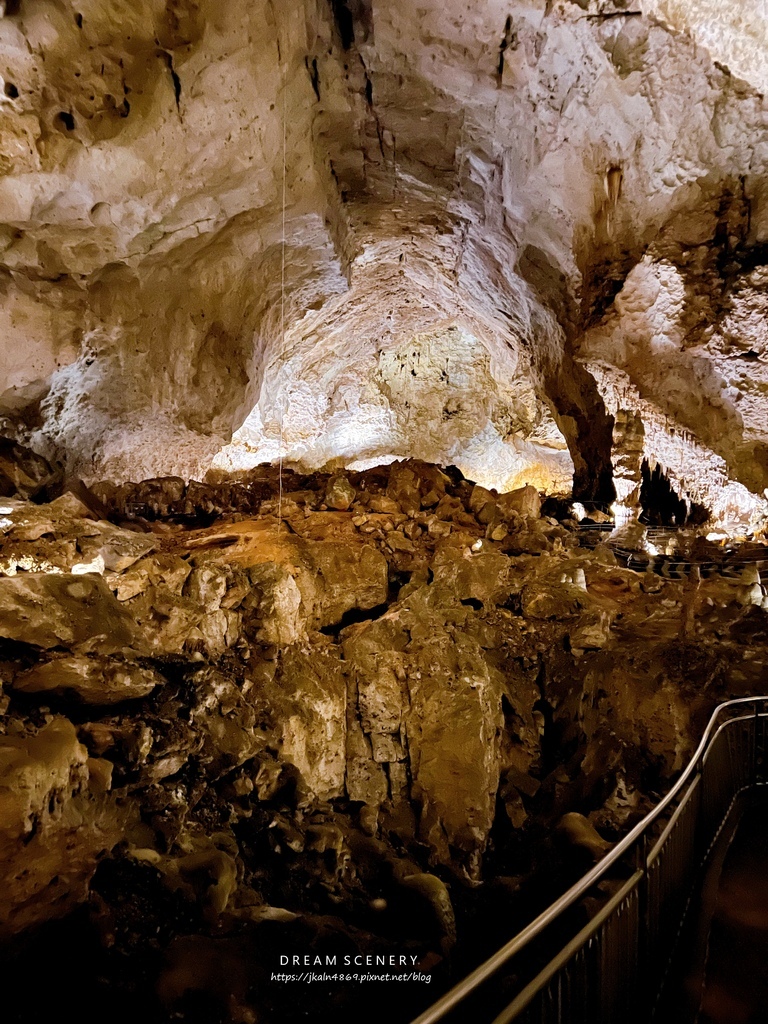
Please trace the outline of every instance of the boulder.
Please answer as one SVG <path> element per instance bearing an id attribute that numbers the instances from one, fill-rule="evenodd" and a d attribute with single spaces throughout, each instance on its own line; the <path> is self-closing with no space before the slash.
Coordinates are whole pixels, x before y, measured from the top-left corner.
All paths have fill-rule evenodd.
<path id="1" fill-rule="evenodd" d="M 408 463 L 393 463 L 390 469 L 390 476 L 387 491 L 387 496 L 398 503 L 401 510 L 407 514 L 412 514 L 419 511 L 421 507 L 421 495 L 418 476 Z"/>
<path id="2" fill-rule="evenodd" d="M 150 534 L 140 533 L 123 529 L 103 521 L 96 524 L 98 533 L 81 541 L 79 546 L 85 560 L 101 557 L 107 571 L 121 573 L 152 552 L 156 550 L 158 540 Z"/>
<path id="3" fill-rule="evenodd" d="M 19 674 L 14 679 L 12 685 L 15 690 L 27 693 L 54 693 L 62 695 L 73 694 L 86 704 L 107 705 L 146 696 L 166 680 L 153 669 L 143 667 L 136 663 L 79 655 L 73 655 L 46 662 L 42 662 Z"/>
<path id="4" fill-rule="evenodd" d="M 338 476 L 331 479 L 326 490 L 324 500 L 326 505 L 330 508 L 338 510 L 347 510 L 355 498 L 356 492 L 345 476 Z"/>
<path id="5" fill-rule="evenodd" d="M 495 502 L 502 516 L 509 517 L 514 513 L 528 518 L 539 518 L 541 511 L 541 498 L 537 489 L 531 485 L 525 485 L 524 487 L 499 495 Z"/>
<path id="6" fill-rule="evenodd" d="M 270 690 L 270 701 L 282 734 L 282 758 L 297 767 L 309 791 L 321 799 L 339 798 L 344 792 L 346 757 L 346 686 L 339 661 L 332 649 L 325 654 L 317 652 L 305 653 L 294 647 L 285 651 L 282 674 Z"/>
<path id="7" fill-rule="evenodd" d="M 358 546 L 329 541 L 325 542 L 307 543 L 302 550 L 302 564 L 305 571 L 297 574 L 296 581 L 301 592 L 308 626 L 316 629 L 338 623 L 346 613 L 355 609 L 370 610 L 386 602 L 388 593 L 388 567 L 386 559 L 381 552 L 369 545 Z"/>
<path id="8" fill-rule="evenodd" d="M 129 648 L 141 652 L 146 652 L 146 644 L 138 631 L 134 620 L 119 603 L 100 577 L 89 575 L 26 573 L 11 577 L 0 577 L 0 637 L 48 649 L 62 646 L 97 645 L 100 653 L 113 653 Z"/>
<path id="9" fill-rule="evenodd" d="M 503 722 L 500 681 L 484 660 L 482 650 L 474 644 L 457 636 L 453 644 L 446 643 L 447 637 L 436 635 L 433 641 L 425 646 L 422 671 L 409 675 L 410 704 L 405 718 L 412 782 L 412 797 L 420 807 L 419 836 L 430 848 L 432 862 L 457 870 L 470 880 L 479 880 L 483 854 L 494 818 L 500 774 L 500 735 Z"/>

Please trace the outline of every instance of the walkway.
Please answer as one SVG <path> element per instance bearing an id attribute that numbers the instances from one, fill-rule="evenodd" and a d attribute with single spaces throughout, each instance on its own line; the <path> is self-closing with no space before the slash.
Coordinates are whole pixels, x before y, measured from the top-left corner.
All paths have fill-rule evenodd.
<path id="1" fill-rule="evenodd" d="M 687 942 L 688 964 L 673 991 L 669 1002 L 663 1001 L 655 1020 L 673 1019 L 698 1024 L 764 1024 L 768 1019 L 768 801 L 762 796 L 752 796 L 743 801 L 735 830 L 713 857 L 703 883 L 698 910 Z"/>

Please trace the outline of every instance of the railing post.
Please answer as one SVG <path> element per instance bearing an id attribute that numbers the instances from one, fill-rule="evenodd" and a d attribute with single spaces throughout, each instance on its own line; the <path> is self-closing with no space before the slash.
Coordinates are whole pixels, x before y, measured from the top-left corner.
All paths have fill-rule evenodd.
<path id="1" fill-rule="evenodd" d="M 754 786 L 758 781 L 759 748 L 758 739 L 759 711 L 759 703 L 755 700 L 754 709 L 754 714 L 752 728 L 752 748 L 751 785 Z"/>
<path id="2" fill-rule="evenodd" d="M 761 719 L 759 713 L 760 704 L 757 699 L 755 702 L 755 712 L 753 720 L 753 751 L 752 784 L 764 784 L 766 776 L 765 753 L 765 738 L 764 719 Z"/>

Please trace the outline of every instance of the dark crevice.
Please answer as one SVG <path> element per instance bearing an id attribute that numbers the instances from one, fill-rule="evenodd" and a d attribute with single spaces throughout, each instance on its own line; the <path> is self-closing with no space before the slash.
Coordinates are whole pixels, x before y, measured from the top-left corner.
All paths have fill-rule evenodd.
<path id="1" fill-rule="evenodd" d="M 586 15 L 586 19 L 597 21 L 601 23 L 608 20 L 626 17 L 639 17 L 642 15 L 642 11 L 618 11 L 590 14 Z"/>
<path id="2" fill-rule="evenodd" d="M 309 58 L 305 58 L 305 63 L 307 67 L 314 92 L 318 101 L 320 100 L 319 75 L 317 63 L 317 59 L 313 58 L 310 63 Z"/>
<path id="3" fill-rule="evenodd" d="M 330 636 L 335 636 L 348 626 L 374 620 L 378 618 L 386 612 L 388 608 L 388 604 L 384 603 L 371 609 L 364 609 L 354 608 L 344 613 L 339 621 L 321 628 L 320 632 L 325 635 Z"/>
<path id="4" fill-rule="evenodd" d="M 343 48 L 347 50 L 355 43 L 354 24 L 354 20 L 345 0 L 331 0 L 331 6 L 334 20 L 340 35 Z"/>
<path id="5" fill-rule="evenodd" d="M 506 52 L 510 45 L 514 39 L 514 34 L 512 31 L 512 19 L 510 14 L 506 19 L 502 40 L 499 49 L 499 57 L 497 69 L 496 84 L 498 89 L 501 87 L 504 69 Z"/>
<path id="6" fill-rule="evenodd" d="M 640 521 L 649 525 L 677 526 L 692 525 L 700 525 L 708 520 L 710 513 L 705 507 L 697 503 L 688 503 L 677 494 L 660 464 L 651 469 L 647 460 L 643 460 L 641 468 L 642 480 L 640 495 L 641 514 Z"/>
<path id="7" fill-rule="evenodd" d="M 177 109 L 180 109 L 181 87 L 181 82 L 179 77 L 175 70 L 172 54 L 167 51 L 161 51 L 162 58 L 165 62 L 169 70 L 173 85 Z"/>

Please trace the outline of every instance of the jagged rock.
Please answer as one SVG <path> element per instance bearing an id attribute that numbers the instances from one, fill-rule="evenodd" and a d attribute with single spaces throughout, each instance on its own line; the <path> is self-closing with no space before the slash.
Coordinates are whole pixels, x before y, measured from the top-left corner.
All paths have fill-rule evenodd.
<path id="1" fill-rule="evenodd" d="M 188 562 L 176 555 L 168 554 L 143 558 L 122 573 L 111 577 L 107 582 L 119 601 L 127 601 L 145 592 L 149 587 L 161 584 L 176 596 L 180 596 L 193 567 Z"/>
<path id="2" fill-rule="evenodd" d="M 64 695 L 73 694 L 85 703 L 99 705 L 107 705 L 146 696 L 165 681 L 161 675 L 152 669 L 143 667 L 135 663 L 82 656 L 61 657 L 48 662 L 42 662 L 16 676 L 12 684 L 14 689 L 26 693 L 44 694 L 49 692 Z"/>
<path id="3" fill-rule="evenodd" d="M 450 867 L 456 865 L 471 879 L 479 879 L 483 852 L 493 822 L 500 771 L 501 688 L 497 676 L 485 663 L 479 648 L 456 637 L 450 648 L 437 637 L 427 648 L 430 665 L 409 678 L 410 706 L 406 716 L 406 730 L 413 783 L 412 796 L 420 805 L 420 836 L 431 848 L 433 861 Z"/>
<path id="4" fill-rule="evenodd" d="M 536 488 L 530 485 L 506 493 L 500 494 L 496 500 L 496 505 L 502 515 L 507 518 L 513 514 L 531 518 L 538 518 L 541 511 L 541 497 Z"/>
<path id="5" fill-rule="evenodd" d="M 69 503 L 63 504 L 58 500 L 49 504 L 40 505 L 25 501 L 6 499 L 3 504 L 3 510 L 0 528 L 9 539 L 21 542 L 34 542 L 47 537 L 54 538 L 62 534 L 79 539 L 99 535 L 99 525 L 90 521 L 84 521 L 79 509 L 73 511 Z"/>
<path id="6" fill-rule="evenodd" d="M 347 510 L 355 499 L 356 492 L 345 476 L 341 476 L 332 478 L 325 493 L 325 504 L 333 509 L 342 510 Z"/>
<path id="7" fill-rule="evenodd" d="M 580 620 L 580 626 L 570 633 L 571 648 L 575 652 L 590 649 L 599 649 L 605 646 L 610 637 L 613 617 L 609 612 L 603 609 L 598 609 Z"/>
<path id="8" fill-rule="evenodd" d="M 28 573 L 10 578 L 0 577 L 0 636 L 47 649 L 60 646 L 69 647 L 82 645 L 97 646 L 101 653 L 115 653 L 127 648 L 140 652 L 147 651 L 146 642 L 141 636 L 133 619 L 116 600 L 103 581 L 99 577 Z"/>
<path id="9" fill-rule="evenodd" d="M 387 533 L 386 542 L 391 551 L 395 552 L 399 552 L 413 553 L 415 549 L 412 541 L 398 530 L 393 530 Z"/>
<path id="10" fill-rule="evenodd" d="M 219 609 L 227 592 L 228 580 L 231 574 L 225 567 L 210 563 L 192 570 L 186 580 L 184 587 L 183 594 L 191 600 L 209 610 L 214 611 Z"/>
<path id="11" fill-rule="evenodd" d="M 393 463 L 390 468 L 387 496 L 397 502 L 398 509 L 412 516 L 422 508 L 430 508 L 437 504 L 445 494 L 447 478 L 438 468 L 418 460 L 409 460 Z M 390 511 L 390 509 L 382 507 L 378 511 Z"/>
<path id="12" fill-rule="evenodd" d="M 534 581 L 524 587 L 521 593 L 522 612 L 529 618 L 542 619 L 566 618 L 577 614 L 589 605 L 589 599 L 583 588 L 561 578 L 548 578 Z"/>
<path id="13" fill-rule="evenodd" d="M 307 544 L 302 553 L 307 572 L 298 574 L 296 581 L 301 592 L 305 615 L 311 628 L 320 628 L 338 623 L 346 613 L 354 609 L 370 610 L 386 602 L 388 590 L 388 568 L 386 559 L 379 551 L 368 545 L 355 548 L 331 542 Z"/>
<path id="14" fill-rule="evenodd" d="M 261 626 L 258 635 L 262 640 L 283 646 L 295 643 L 306 636 L 306 627 L 305 618 L 301 610 L 302 594 L 294 578 L 287 569 L 274 563 L 265 563 L 249 569 L 250 579 L 260 594 L 259 611 Z"/>
<path id="15" fill-rule="evenodd" d="M 69 912 L 86 897 L 88 884 L 100 857 L 119 841 L 130 815 L 129 809 L 118 809 L 109 794 L 110 765 L 89 758 L 87 751 L 78 741 L 74 726 L 64 718 L 55 718 L 34 734 L 21 737 L 0 735 L 0 935 L 4 937 Z"/>
<path id="16" fill-rule="evenodd" d="M 338 798 L 344 792 L 346 741 L 346 688 L 339 664 L 332 651 L 317 652 L 311 657 L 292 647 L 285 655 L 282 673 L 272 693 L 282 735 L 282 757 L 298 768 L 309 790 L 322 799 Z"/>
<path id="17" fill-rule="evenodd" d="M 453 594 L 461 601 L 479 601 L 488 606 L 502 603 L 507 599 L 513 588 L 510 579 L 511 562 L 507 556 L 492 549 L 490 545 L 483 545 L 475 552 L 467 552 L 447 542 L 438 546 L 432 564 L 435 583 Z"/>
<path id="18" fill-rule="evenodd" d="M 89 507 L 77 496 L 70 490 L 68 490 L 57 498 L 49 503 L 48 507 L 48 511 L 58 516 L 60 515 L 67 518 L 96 519 L 101 517 L 95 515 Z"/>
<path id="19" fill-rule="evenodd" d="M 469 500 L 469 509 L 478 516 L 485 506 L 490 503 L 495 505 L 495 500 L 493 494 L 487 489 L 479 485 L 475 485 L 472 490 Z"/>
<path id="20" fill-rule="evenodd" d="M 0 436 L 0 496 L 5 497 L 16 497 L 28 500 L 61 480 L 61 470 L 55 468 L 44 458 L 10 438 Z"/>
<path id="21" fill-rule="evenodd" d="M 213 775 L 227 771 L 250 760 L 263 750 L 267 741 L 261 727 L 265 720 L 263 707 L 248 699 L 237 685 L 225 674 L 213 668 L 205 667 L 191 677 L 195 690 L 195 702 L 189 719 L 194 729 L 199 731 L 202 741 L 197 755 Z"/>
<path id="22" fill-rule="evenodd" d="M 156 549 L 158 543 L 154 537 L 121 529 L 105 522 L 98 522 L 98 535 L 85 538 L 79 545 L 85 559 L 100 557 L 106 569 L 120 574 L 142 558 Z"/>
<path id="23" fill-rule="evenodd" d="M 401 505 L 391 497 L 383 496 L 373 496 L 368 501 L 368 505 L 373 512 L 384 514 L 390 514 L 395 515 L 401 512 Z"/>

